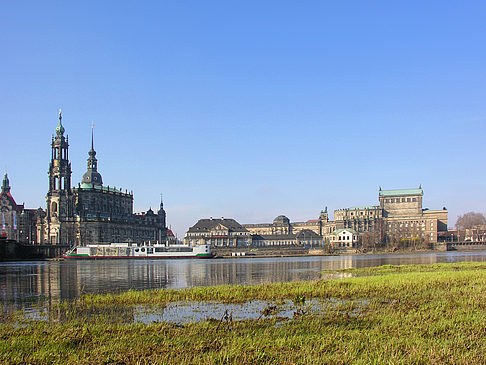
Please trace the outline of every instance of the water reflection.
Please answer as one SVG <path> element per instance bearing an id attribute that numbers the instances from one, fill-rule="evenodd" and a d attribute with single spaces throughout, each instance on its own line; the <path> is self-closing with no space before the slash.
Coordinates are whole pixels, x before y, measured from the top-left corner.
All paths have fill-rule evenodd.
<path id="1" fill-rule="evenodd" d="M 0 298 L 4 312 L 10 309 L 28 308 L 40 301 L 46 308 L 56 301 L 73 299 L 84 293 L 100 293 L 159 288 L 175 288 L 227 284 L 252 284 L 315 279 L 324 277 L 322 271 L 385 265 L 414 264 L 431 264 L 441 262 L 486 261 L 486 251 L 473 252 L 449 252 L 379 255 L 365 255 L 302 257 L 218 259 L 200 260 L 158 260 L 52 261 L 0 263 Z"/>

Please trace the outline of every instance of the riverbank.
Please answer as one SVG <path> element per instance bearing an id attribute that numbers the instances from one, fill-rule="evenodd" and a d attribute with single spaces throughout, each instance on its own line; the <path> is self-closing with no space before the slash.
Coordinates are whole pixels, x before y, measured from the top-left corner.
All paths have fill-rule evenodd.
<path id="1" fill-rule="evenodd" d="M 371 249 L 367 250 L 352 248 L 334 249 L 330 250 L 326 248 L 316 247 L 292 247 L 280 246 L 276 247 L 268 246 L 266 247 L 251 248 L 241 247 L 219 248 L 221 247 L 212 248 L 212 251 L 216 258 L 231 258 L 254 257 L 292 257 L 317 256 L 359 255 L 366 254 L 372 255 L 375 254 L 394 254 L 413 253 L 436 252 L 442 252 L 447 250 L 442 246 L 436 249 L 416 248 L 412 247 L 399 249 L 387 248 L 372 250 Z M 483 251 L 486 247 L 482 247 Z"/>
<path id="2" fill-rule="evenodd" d="M 358 363 L 453 363 L 461 364 L 484 363 L 486 358 L 486 263 L 448 264 L 397 266 L 344 270 L 339 272 L 344 276 L 355 275 L 337 280 L 325 280 L 249 286 L 237 285 L 195 288 L 180 290 L 131 291 L 116 295 L 86 295 L 71 304 L 63 303 L 52 311 L 55 315 L 44 320 L 22 320 L 22 316 L 4 317 L 0 329 L 0 363 L 65 363 L 229 363 L 247 364 L 264 363 L 286 364 L 333 363 L 341 364 Z M 122 321 L 123 311 L 141 307 L 163 308 L 169 303 L 184 301 L 202 302 L 215 301 L 227 303 L 243 303 L 258 300 L 271 301 L 275 304 L 264 309 L 258 319 L 235 321 L 229 312 L 226 316 L 185 324 L 152 321 L 148 324 L 132 321 Z M 279 318 L 277 308 L 283 300 L 293 301 L 295 310 L 292 317 Z M 307 303 L 313 300 L 321 301 L 325 307 L 318 313 L 308 310 Z M 109 316 L 102 309 L 109 309 L 117 315 Z"/>

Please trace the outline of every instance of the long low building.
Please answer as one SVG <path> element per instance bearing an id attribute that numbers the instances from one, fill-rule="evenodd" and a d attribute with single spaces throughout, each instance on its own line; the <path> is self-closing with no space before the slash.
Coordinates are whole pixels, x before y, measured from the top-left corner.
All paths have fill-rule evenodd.
<path id="1" fill-rule="evenodd" d="M 249 231 L 242 227 L 238 222 L 233 219 L 224 218 L 218 219 L 208 218 L 210 219 L 200 219 L 194 226 L 190 227 L 184 238 L 184 243 L 189 245 L 204 244 L 209 244 L 213 247 L 231 247 L 252 246 L 252 237 Z"/>

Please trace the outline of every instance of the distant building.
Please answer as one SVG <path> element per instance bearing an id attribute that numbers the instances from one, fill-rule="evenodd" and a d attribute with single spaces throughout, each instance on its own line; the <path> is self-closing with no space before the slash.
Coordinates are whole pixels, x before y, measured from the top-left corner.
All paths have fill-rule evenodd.
<path id="1" fill-rule="evenodd" d="M 486 242 L 486 226 L 484 225 L 480 225 L 473 228 L 468 228 L 464 230 L 464 241 L 477 242 Z"/>
<path id="2" fill-rule="evenodd" d="M 165 242 L 167 238 L 166 217 L 162 201 L 156 214 L 151 208 L 145 213 L 133 214 L 133 193 L 113 187 L 103 185 L 102 177 L 97 168 L 97 162 L 93 134 L 91 140 L 91 148 L 88 153 L 87 170 L 83 176 L 82 181 L 76 188 L 71 188 L 71 165 L 69 161 L 69 147 L 68 138 L 64 136 L 65 129 L 62 125 L 62 116 L 59 112 L 59 124 L 56 129 L 56 136 L 52 138 L 51 147 L 51 161 L 49 165 L 49 188 L 46 198 L 47 205 L 46 216 L 37 223 L 37 239 L 39 243 L 79 245 L 95 243 L 160 241 Z"/>
<path id="3" fill-rule="evenodd" d="M 346 229 L 338 229 L 332 233 L 330 237 L 330 241 L 331 247 L 335 249 L 352 248 L 356 248 L 358 243 L 359 237 L 358 233 L 354 229 L 348 228 Z"/>
<path id="4" fill-rule="evenodd" d="M 252 245 L 252 238 L 250 232 L 238 223 L 236 220 L 227 218 L 215 219 L 212 218 L 208 219 L 200 219 L 194 226 L 190 227 L 184 238 L 184 243 L 192 245 L 201 244 L 209 244 L 213 247 L 239 247 Z"/>
<path id="5" fill-rule="evenodd" d="M 355 248 L 359 244 L 360 236 L 366 232 L 373 233 L 377 242 L 395 242 L 403 240 L 419 240 L 434 243 L 447 232 L 447 210 L 430 210 L 422 208 L 423 189 L 421 187 L 417 189 L 379 190 L 379 205 L 346 208 L 334 210 L 334 221 L 330 221 L 328 217 L 327 208 L 321 212 L 318 218 L 304 222 L 292 222 L 284 215 L 277 216 L 272 223 L 242 224 L 253 236 L 253 244 L 261 246 L 268 245 L 301 245 L 303 241 L 296 238 L 300 232 L 311 231 L 317 235 L 313 240 L 320 241 L 322 245 L 331 244 L 339 247 L 339 237 L 341 237 L 341 248 L 343 243 L 343 237 L 348 237 L 348 232 L 353 232 L 351 241 L 345 240 Z M 344 229 L 347 233 L 343 236 L 336 235 L 337 231 L 340 235 Z"/>
<path id="6" fill-rule="evenodd" d="M 42 217 L 44 213 L 41 209 L 25 209 L 24 204 L 20 205 L 17 204 L 11 193 L 11 189 L 7 173 L 5 173 L 2 183 L 2 188 L 0 194 L 0 215 L 1 213 L 0 222 L 1 226 L 0 233 L 1 235 L 11 239 L 32 244 L 36 242 L 36 224 L 38 217 Z"/>
<path id="7" fill-rule="evenodd" d="M 318 219 L 301 222 L 291 222 L 289 218 L 283 215 L 276 217 L 272 223 L 254 224 L 246 224 L 242 225 L 253 235 L 254 244 L 260 246 L 289 245 L 301 245 L 305 246 L 309 245 L 313 246 L 322 244 L 324 235 L 333 231 L 334 225 L 328 221 L 327 207 L 321 213 Z M 303 233 L 299 235 L 300 231 Z"/>
<path id="8" fill-rule="evenodd" d="M 417 189 L 383 190 L 379 190 L 379 202 L 383 217 L 383 231 L 385 236 L 385 240 L 389 242 L 406 239 L 422 239 L 432 243 L 436 243 L 441 232 L 447 232 L 447 219 L 448 214 L 446 209 L 438 210 L 423 209 L 422 204 L 423 191 L 421 186 Z"/>

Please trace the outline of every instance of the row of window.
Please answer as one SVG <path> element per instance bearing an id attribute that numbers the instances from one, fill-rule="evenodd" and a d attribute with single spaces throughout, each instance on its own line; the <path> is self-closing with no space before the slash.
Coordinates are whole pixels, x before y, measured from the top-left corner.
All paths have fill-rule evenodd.
<path id="1" fill-rule="evenodd" d="M 417 202 L 417 198 L 392 198 L 390 199 L 385 199 L 385 203 L 396 203 L 413 202 Z"/>

